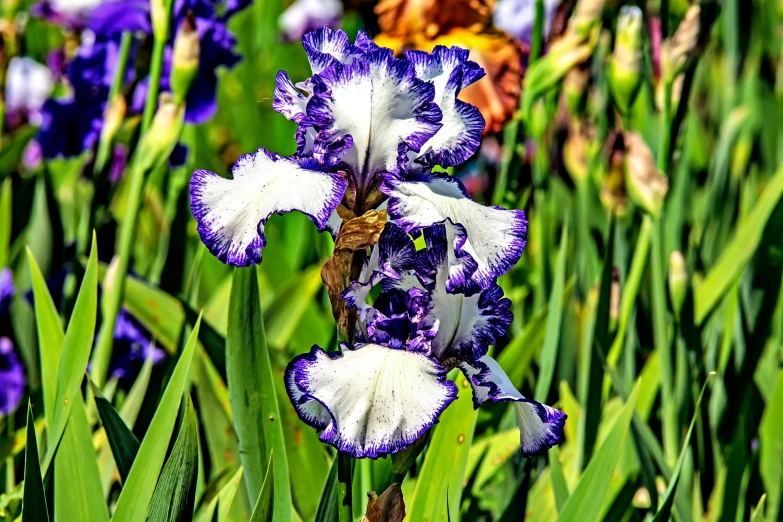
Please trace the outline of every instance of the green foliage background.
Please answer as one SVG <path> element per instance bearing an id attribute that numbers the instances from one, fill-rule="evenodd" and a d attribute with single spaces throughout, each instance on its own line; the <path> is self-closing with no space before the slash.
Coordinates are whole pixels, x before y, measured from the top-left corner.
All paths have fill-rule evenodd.
<path id="1" fill-rule="evenodd" d="M 460 396 L 434 428 L 428 446 L 401 485 L 410 521 L 592 521 L 677 520 L 681 522 L 783 520 L 783 232 L 783 7 L 774 0 L 724 0 L 709 43 L 686 74 L 692 81 L 666 173 L 671 186 L 659 221 L 631 205 L 616 218 L 599 198 L 610 170 L 604 141 L 618 122 L 607 85 L 606 68 L 618 6 L 608 4 L 589 71 L 593 79 L 582 105 L 566 117 L 592 122 L 597 132 L 585 149 L 587 176 L 577 180 L 562 163 L 561 86 L 543 87 L 529 117 L 506 131 L 505 182 L 477 199 L 526 210 L 531 221 L 529 245 L 520 263 L 500 283 L 514 304 L 515 322 L 493 353 L 522 392 L 567 412 L 566 442 L 542 458 L 521 459 L 513 410 L 503 403 L 474 412 L 465 382 L 459 376 Z M 259 268 L 233 270 L 214 259 L 200 242 L 187 206 L 187 181 L 195 168 L 226 174 L 236 156 L 262 147 L 285 154 L 294 152 L 294 125 L 271 109 L 275 72 L 285 68 L 296 81 L 309 75 L 302 47 L 280 43 L 276 21 L 284 5 L 278 0 L 259 0 L 232 21 L 244 60 L 233 70 L 220 72 L 219 112 L 212 123 L 184 129 L 183 140 L 191 149 L 186 167 L 157 169 L 149 176 L 123 305 L 147 327 L 170 358 L 159 368 L 146 364 L 134 382 L 90 386 L 85 371 L 100 311 L 97 287 L 104 282 L 114 246 L 113 221 L 122 222 L 128 182 L 120 183 L 91 247 L 77 248 L 91 181 L 79 175 L 88 158 L 51 161 L 32 173 L 17 169 L 30 129 L 5 137 L 0 152 L 0 265 L 13 268 L 18 290 L 10 320 L 28 372 L 30 408 L 0 420 L 1 521 L 136 521 L 152 520 L 245 521 L 337 521 L 337 477 L 334 451 L 320 443 L 315 432 L 299 421 L 282 387 L 282 370 L 293 355 L 336 343 L 333 320 L 319 273 L 333 243 L 299 213 L 273 217 L 266 228 L 268 243 Z M 625 125 L 641 134 L 657 155 L 665 119 L 655 105 L 647 52 L 642 88 Z M 365 512 L 368 491 L 382 492 L 392 479 L 390 459 L 354 461 L 352 494 L 354 520 Z M 31 19 L 24 37 L 26 52 L 40 60 L 63 38 L 57 29 Z M 684 255 L 687 274 L 683 309 L 677 315 L 668 288 L 668 259 L 675 249 Z M 44 280 L 68 263 L 74 266 L 62 300 L 52 301 Z M 682 19 L 686 2 L 670 2 L 672 28 Z M 531 164 L 523 153 L 526 140 L 541 152 Z M 23 297 L 28 288 L 36 294 L 34 307 Z"/>

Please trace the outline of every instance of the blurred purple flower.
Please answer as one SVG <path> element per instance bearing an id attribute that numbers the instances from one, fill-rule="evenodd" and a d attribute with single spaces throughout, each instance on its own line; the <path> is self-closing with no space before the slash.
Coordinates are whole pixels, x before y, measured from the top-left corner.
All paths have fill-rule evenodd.
<path id="1" fill-rule="evenodd" d="M 151 355 L 153 364 L 157 364 L 164 359 L 165 353 L 150 341 L 151 335 L 127 310 L 123 309 L 118 316 L 114 336 L 114 347 L 110 370 L 112 376 L 121 379 L 131 377 L 137 374 L 147 357 Z"/>
<path id="2" fill-rule="evenodd" d="M 323 26 L 334 28 L 338 28 L 342 22 L 343 8 L 341 0 L 295 0 L 282 14 L 278 20 L 284 39 L 290 42 L 299 41 L 307 33 Z"/>
<path id="3" fill-rule="evenodd" d="M 499 0 L 494 8 L 493 21 L 494 25 L 502 29 L 510 35 L 527 45 L 531 45 L 535 16 L 535 0 Z M 544 26 L 544 41 L 548 37 L 553 17 L 559 0 L 544 0 L 545 19 Z"/>
<path id="4" fill-rule="evenodd" d="M 12 271 L 7 268 L 0 270 L 0 314 L 6 313 L 10 307 L 11 301 L 15 294 L 15 288 Z"/>
<path id="5" fill-rule="evenodd" d="M 70 157 L 76 156 L 95 145 L 100 135 L 105 104 L 113 77 L 119 51 L 119 44 L 114 39 L 83 44 L 79 49 L 77 56 L 72 60 L 67 69 L 67 74 L 72 87 L 71 96 L 64 98 L 54 98 L 47 101 L 42 108 L 42 123 L 37 139 L 41 146 L 43 157 L 50 158 L 61 156 Z"/>
<path id="6" fill-rule="evenodd" d="M 23 367 L 14 349 L 14 346 L 10 339 L 1 336 L 0 341 L 0 415 L 8 415 L 14 412 L 18 407 L 24 392 L 26 381 Z"/>
<path id="7" fill-rule="evenodd" d="M 88 19 L 90 11 L 103 0 L 44 0 L 30 7 L 30 11 L 33 16 L 44 19 L 56 24 L 72 30 L 83 30 L 87 25 Z"/>
<path id="8" fill-rule="evenodd" d="M 35 125 L 40 125 L 42 118 L 40 111 L 52 91 L 54 85 L 53 76 L 48 67 L 28 57 L 14 57 L 9 61 L 6 78 L 5 100 L 6 120 L 10 128 L 14 128 L 27 121 Z"/>

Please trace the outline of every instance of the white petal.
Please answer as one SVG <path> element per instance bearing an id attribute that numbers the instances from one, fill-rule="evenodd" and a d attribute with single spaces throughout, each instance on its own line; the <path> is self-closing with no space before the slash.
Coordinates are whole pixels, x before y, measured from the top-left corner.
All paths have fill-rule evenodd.
<path id="1" fill-rule="evenodd" d="M 444 409 L 456 398 L 457 387 L 445 377 L 445 369 L 422 354 L 370 344 L 358 346 L 355 350 L 346 349 L 340 354 L 328 354 L 317 347 L 293 360 L 286 369 L 286 380 L 290 397 L 302 420 L 318 429 L 325 429 L 319 439 L 357 458 L 376 458 L 407 447 L 430 428 Z M 330 415 L 325 427 L 323 410 L 303 409 L 313 402 L 317 403 Z"/>
<path id="2" fill-rule="evenodd" d="M 246 266 L 261 261 L 261 250 L 265 246 L 264 223 L 274 213 L 280 214 L 296 210 L 305 213 L 322 231 L 325 227 L 330 214 L 339 205 L 348 183 L 337 174 L 325 173 L 317 170 L 318 166 L 313 160 L 303 161 L 273 155 L 261 148 L 257 153 L 241 157 L 233 168 L 233 179 L 226 179 L 212 172 L 200 170 L 194 173 L 190 186 L 191 210 L 198 223 L 198 230 L 202 240 L 212 253 L 225 263 L 237 266 Z"/>
<path id="3" fill-rule="evenodd" d="M 473 387 L 474 407 L 478 407 L 488 400 L 499 402 L 514 402 L 518 424 L 520 429 L 520 443 L 521 451 L 524 456 L 531 456 L 540 454 L 564 441 L 564 427 L 567 417 L 564 412 L 525 398 L 514 386 L 499 364 L 492 357 L 485 356 L 475 363 L 464 363 L 459 366 Z"/>
<path id="4" fill-rule="evenodd" d="M 435 175 L 429 176 L 423 175 L 405 181 L 394 175 L 384 175 L 384 182 L 380 189 L 389 196 L 389 215 L 392 221 L 410 233 L 414 233 L 434 224 L 443 223 L 447 220 L 456 227 L 453 263 L 461 265 L 455 269 L 452 265 L 447 291 L 471 293 L 490 286 L 519 260 L 526 243 L 527 233 L 527 221 L 523 211 L 484 206 L 471 200 L 460 181 L 454 177 Z"/>

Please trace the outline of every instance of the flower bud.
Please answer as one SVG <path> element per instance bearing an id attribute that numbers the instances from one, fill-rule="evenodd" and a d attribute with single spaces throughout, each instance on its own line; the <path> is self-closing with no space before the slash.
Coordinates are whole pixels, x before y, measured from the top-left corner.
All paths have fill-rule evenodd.
<path id="1" fill-rule="evenodd" d="M 673 251 L 670 256 L 669 265 L 668 282 L 670 299 L 675 320 L 680 321 L 681 313 L 686 297 L 688 281 L 688 276 L 683 255 L 678 251 Z"/>
<path id="2" fill-rule="evenodd" d="M 627 191 L 632 201 L 651 215 L 656 218 L 660 217 L 663 205 L 668 189 L 668 180 L 656 167 L 651 151 L 640 135 L 632 132 L 624 134 L 626 152 L 625 159 L 625 183 Z"/>
<path id="3" fill-rule="evenodd" d="M 127 108 L 127 104 L 125 99 L 121 94 L 117 94 L 108 104 L 104 113 L 103 127 L 101 131 L 101 140 L 107 143 L 111 142 L 114 138 L 119 130 L 125 117 Z"/>
<path id="4" fill-rule="evenodd" d="M 570 20 L 568 28 L 583 37 L 587 36 L 592 30 L 596 23 L 600 21 L 604 5 L 604 0 L 578 0 Z"/>
<path id="5" fill-rule="evenodd" d="M 621 10 L 618 21 L 615 48 L 608 67 L 608 82 L 616 105 L 622 114 L 627 114 L 634 102 L 641 84 L 642 38 L 643 15 L 641 9 L 635 6 L 624 6 Z"/>
<path id="6" fill-rule="evenodd" d="M 686 69 L 694 57 L 700 53 L 706 42 L 712 23 L 717 16 L 718 6 L 705 4 L 703 5 L 694 5 L 688 9 L 684 18 L 673 35 L 664 42 L 662 48 L 662 67 L 664 75 L 667 81 L 671 81 Z"/>
<path id="7" fill-rule="evenodd" d="M 579 121 L 575 121 L 569 127 L 569 132 L 563 148 L 563 160 L 564 166 L 576 185 L 581 186 L 587 181 L 589 172 L 588 169 L 588 156 L 590 143 L 585 131 L 583 129 L 584 124 Z"/>
<path id="8" fill-rule="evenodd" d="M 160 165 L 169 158 L 180 136 L 184 123 L 184 105 L 175 103 L 170 93 L 163 93 L 160 98 L 159 107 L 148 131 L 143 137 L 139 145 L 139 166 L 145 173 Z"/>
<path id="9" fill-rule="evenodd" d="M 562 89 L 562 98 L 570 114 L 575 115 L 581 112 L 584 102 L 586 89 L 590 78 L 590 74 L 588 69 L 584 67 L 575 67 L 568 72 L 564 79 Z"/>
<path id="10" fill-rule="evenodd" d="M 199 36 L 195 26 L 195 18 L 190 11 L 179 28 L 174 44 L 171 80 L 171 88 L 176 102 L 180 103 L 185 100 L 198 73 L 200 50 Z"/>
<path id="11" fill-rule="evenodd" d="M 166 41 L 168 37 L 168 33 L 170 20 L 170 7 L 167 5 L 169 0 L 150 0 L 150 13 L 152 24 L 154 39 L 161 41 Z"/>

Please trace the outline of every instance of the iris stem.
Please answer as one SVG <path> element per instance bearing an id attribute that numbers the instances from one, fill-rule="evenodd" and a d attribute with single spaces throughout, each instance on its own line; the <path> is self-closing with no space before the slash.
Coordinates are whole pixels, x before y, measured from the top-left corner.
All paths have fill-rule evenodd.
<path id="1" fill-rule="evenodd" d="M 118 64 L 112 82 L 107 100 L 107 111 L 111 106 L 115 99 L 120 93 L 126 73 L 130 50 L 133 38 L 130 32 L 124 32 L 122 36 L 118 60 Z M 104 170 L 110 154 L 113 137 L 102 132 L 100 138 L 93 172 L 99 176 Z"/>
<path id="2" fill-rule="evenodd" d="M 144 195 L 144 187 L 149 171 L 141 166 L 140 157 L 137 152 L 130 174 L 125 215 L 120 227 L 117 250 L 113 262 L 117 264 L 112 267 L 104 280 L 102 302 L 102 321 L 92 358 L 91 376 L 97 386 L 102 387 L 105 382 L 112 353 L 114 333 L 116 322 L 124 296 L 126 279 L 135 242 L 137 224 Z M 170 25 L 172 0 L 166 0 L 165 27 L 165 34 L 155 33 L 149 89 L 145 107 L 142 128 L 142 138 L 149 128 L 157 106 L 157 99 L 162 69 L 162 63 Z"/>
<path id="3" fill-rule="evenodd" d="M 535 5 L 535 14 L 533 32 L 531 42 L 531 46 L 529 58 L 530 63 L 536 60 L 541 54 L 543 48 L 544 32 L 544 25 L 545 11 L 544 0 L 536 0 Z"/>
<path id="4" fill-rule="evenodd" d="M 338 500 L 338 504 L 339 522 L 353 522 L 352 507 L 352 461 L 351 456 L 347 453 L 340 451 L 337 456 L 338 474 L 338 486 L 337 490 Z"/>

